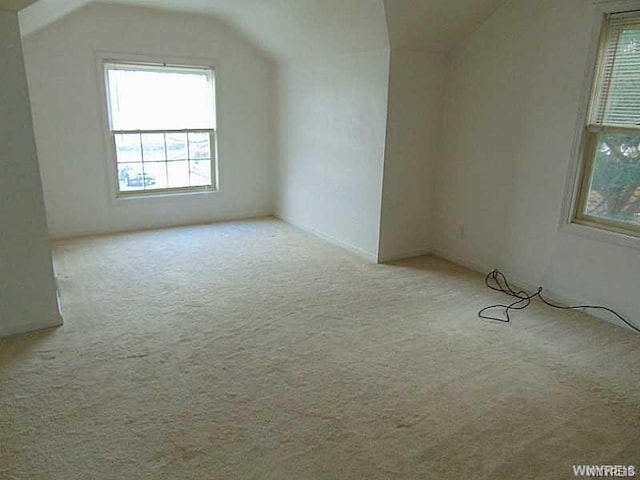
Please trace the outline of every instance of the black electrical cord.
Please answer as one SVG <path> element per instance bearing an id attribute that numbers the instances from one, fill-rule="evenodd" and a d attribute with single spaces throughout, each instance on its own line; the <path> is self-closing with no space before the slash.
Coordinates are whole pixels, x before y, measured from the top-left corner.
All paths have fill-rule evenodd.
<path id="1" fill-rule="evenodd" d="M 530 304 L 533 299 L 538 298 L 547 305 L 554 308 L 564 310 L 582 310 L 586 309 L 606 311 L 619 319 L 636 332 L 640 334 L 640 328 L 632 324 L 621 315 L 612 309 L 604 306 L 592 305 L 562 306 L 549 301 L 542 295 L 543 287 L 539 287 L 535 293 L 531 294 L 524 290 L 514 290 L 509 283 L 503 273 L 496 269 L 486 275 L 485 282 L 486 286 L 491 289 L 508 295 L 517 299 L 509 305 L 498 304 L 489 306 L 484 308 L 478 312 L 479 317 L 483 319 L 507 323 L 511 322 L 510 312 L 516 310 L 525 310 Z M 487 314 L 486 312 L 495 309 L 503 309 L 503 316 L 495 316 Z"/>

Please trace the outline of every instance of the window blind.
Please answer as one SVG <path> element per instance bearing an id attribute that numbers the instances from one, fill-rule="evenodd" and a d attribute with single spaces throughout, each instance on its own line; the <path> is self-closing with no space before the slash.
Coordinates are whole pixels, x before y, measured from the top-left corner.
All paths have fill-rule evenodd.
<path id="1" fill-rule="evenodd" d="M 607 19 L 594 88 L 588 127 L 594 130 L 614 129 L 618 128 L 640 130 L 640 11 L 612 14 Z"/>

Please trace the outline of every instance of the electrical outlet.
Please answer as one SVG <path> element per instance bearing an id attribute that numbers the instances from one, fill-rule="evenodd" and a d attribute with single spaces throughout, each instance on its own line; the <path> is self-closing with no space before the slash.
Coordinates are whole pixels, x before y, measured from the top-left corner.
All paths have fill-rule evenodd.
<path id="1" fill-rule="evenodd" d="M 461 240 L 465 240 L 466 238 L 466 227 L 464 224 L 460 224 L 459 229 L 459 236 Z"/>

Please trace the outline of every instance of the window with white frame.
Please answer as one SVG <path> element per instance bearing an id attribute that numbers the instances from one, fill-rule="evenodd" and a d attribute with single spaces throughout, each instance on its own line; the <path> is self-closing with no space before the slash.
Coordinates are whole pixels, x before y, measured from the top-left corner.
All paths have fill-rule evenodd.
<path id="1" fill-rule="evenodd" d="M 607 15 L 602 34 L 583 148 L 584 155 L 583 174 L 576 204 L 575 218 L 576 222 L 640 237 L 640 10 Z"/>
<path id="2" fill-rule="evenodd" d="M 110 134 L 115 154 L 115 171 L 118 196 L 157 193 L 173 193 L 181 191 L 200 191 L 215 190 L 217 185 L 216 170 L 216 129 L 214 73 L 211 67 L 174 66 L 121 62 L 104 62 L 109 119 Z"/>

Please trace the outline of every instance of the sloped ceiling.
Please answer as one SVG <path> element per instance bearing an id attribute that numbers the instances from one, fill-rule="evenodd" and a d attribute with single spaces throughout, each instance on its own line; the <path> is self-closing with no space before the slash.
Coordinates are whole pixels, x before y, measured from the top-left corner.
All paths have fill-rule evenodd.
<path id="1" fill-rule="evenodd" d="M 507 0 L 384 0 L 390 42 L 393 48 L 403 48 L 436 52 L 446 52 L 452 49 L 464 38 L 473 32 L 499 7 Z"/>
<path id="2" fill-rule="evenodd" d="M 479 26 L 504 0 L 101 0 L 105 3 L 114 3 L 157 8 L 215 16 L 226 22 L 253 40 L 276 59 L 284 60 L 308 56 L 345 54 L 353 52 L 389 48 L 405 48 L 436 52 L 446 52 L 463 37 Z M 22 35 L 26 36 L 95 0 L 39 0 L 19 12 Z"/>
<path id="3" fill-rule="evenodd" d="M 341 54 L 358 51 L 388 48 L 387 28 L 382 0 L 103 0 L 102 3 L 113 3 L 165 9 L 183 12 L 215 16 L 243 34 L 276 59 L 285 60 L 292 57 Z M 95 0 L 40 0 L 19 13 L 22 35 L 26 36 Z"/>
<path id="4" fill-rule="evenodd" d="M 18 11 L 22 9 L 35 2 L 37 0 L 0 0 L 0 10 Z"/>

